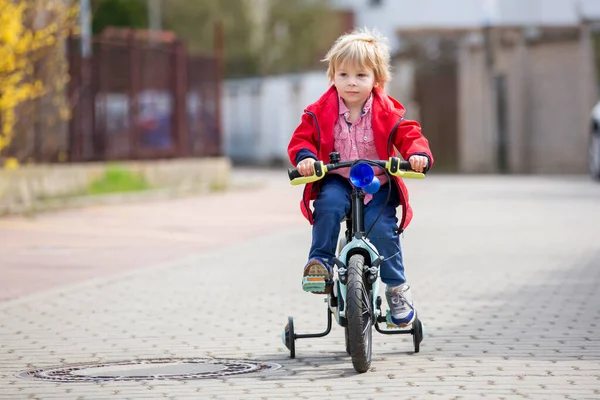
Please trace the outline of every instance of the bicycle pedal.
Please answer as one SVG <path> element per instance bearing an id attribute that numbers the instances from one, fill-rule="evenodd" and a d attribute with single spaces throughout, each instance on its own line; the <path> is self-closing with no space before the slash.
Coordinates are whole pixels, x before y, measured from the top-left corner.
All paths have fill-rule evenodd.
<path id="1" fill-rule="evenodd" d="M 320 293 L 326 291 L 327 282 L 324 276 L 310 275 L 303 277 L 302 284 L 303 291 Z"/>

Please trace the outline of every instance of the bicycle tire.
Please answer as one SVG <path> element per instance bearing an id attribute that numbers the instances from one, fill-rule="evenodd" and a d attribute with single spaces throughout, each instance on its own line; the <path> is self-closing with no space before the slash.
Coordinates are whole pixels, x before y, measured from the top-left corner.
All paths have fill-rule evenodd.
<path id="1" fill-rule="evenodd" d="M 348 265 L 348 276 L 346 300 L 349 340 L 351 357 L 354 369 L 360 373 L 368 372 L 371 364 L 372 348 L 372 315 L 373 317 L 372 305 L 367 290 L 364 279 L 364 257 L 360 254 L 351 255 Z"/>
<path id="2" fill-rule="evenodd" d="M 423 338 L 423 329 L 421 321 L 419 320 L 417 315 L 414 320 L 412 329 L 413 331 L 413 339 L 414 353 L 419 353 L 420 349 L 420 343 L 422 342 Z"/>
<path id="3" fill-rule="evenodd" d="M 346 326 L 344 330 L 345 330 L 345 345 L 346 351 L 348 355 L 351 355 L 351 353 L 349 337 L 348 327 Z"/>

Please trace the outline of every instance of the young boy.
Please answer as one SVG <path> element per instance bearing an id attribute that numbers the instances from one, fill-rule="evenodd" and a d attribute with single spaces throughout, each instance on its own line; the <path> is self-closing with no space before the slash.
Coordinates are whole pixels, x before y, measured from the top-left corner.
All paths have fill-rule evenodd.
<path id="1" fill-rule="evenodd" d="M 408 160 L 415 171 L 421 172 L 433 165 L 433 159 L 427 140 L 422 134 L 419 123 L 403 119 L 405 109 L 399 102 L 384 93 L 384 86 L 390 78 L 390 54 L 383 38 L 366 30 L 357 30 L 339 37 L 324 59 L 329 65 L 327 73 L 332 85 L 317 102 L 307 107 L 300 124 L 294 132 L 288 147 L 290 161 L 303 176 L 313 175 L 313 163 L 317 160 L 328 162 L 330 151 L 340 152 L 341 162 L 360 158 L 386 160 L 398 150 L 403 159 Z M 365 227 L 369 230 L 385 203 L 385 209 L 368 236 L 385 260 L 380 267 L 381 279 L 386 285 L 386 296 L 391 312 L 393 323 L 399 326 L 409 326 L 415 318 L 415 311 L 410 289 L 405 277 L 399 235 L 408 225 L 412 217 L 412 210 L 409 205 L 407 189 L 401 179 L 396 177 L 389 183 L 384 172 L 374 168 L 381 182 L 381 189 L 373 195 L 365 195 Z M 306 186 L 301 204 L 302 212 L 313 226 L 312 243 L 303 276 L 320 277 L 326 281 L 330 281 L 341 221 L 350 208 L 351 184 L 348 179 L 348 168 L 334 171 L 321 180 Z M 399 223 L 395 213 L 398 206 L 402 206 L 402 216 Z M 314 200 L 314 213 L 309 208 L 309 200 Z M 390 200 L 386 202 L 390 190 Z"/>

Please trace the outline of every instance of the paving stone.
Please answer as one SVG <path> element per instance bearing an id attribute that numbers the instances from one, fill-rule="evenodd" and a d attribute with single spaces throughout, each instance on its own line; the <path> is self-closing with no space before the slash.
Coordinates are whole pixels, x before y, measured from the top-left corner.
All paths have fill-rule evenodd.
<path id="1" fill-rule="evenodd" d="M 213 239 L 221 244 L 213 248 L 201 245 L 194 251 L 185 235 L 169 236 L 169 232 L 198 232 L 204 220 L 211 229 L 221 219 L 231 230 L 237 227 L 226 207 L 216 207 L 214 200 L 201 197 L 162 203 L 86 209 L 67 212 L 28 224 L 12 221 L 8 226 L 0 221 L 0 255 L 24 265 L 35 265 L 41 252 L 32 252 L 24 234 L 5 243 L 3 239 L 15 231 L 45 231 L 61 220 L 59 232 L 81 232 L 78 251 L 46 253 L 44 257 L 81 265 L 107 247 L 122 244 L 130 235 L 133 245 L 111 253 L 120 266 L 150 245 L 149 254 L 157 254 L 156 246 L 166 247 L 154 264 L 146 259 L 140 268 L 101 276 L 0 302 L 0 398 L 200 398 L 278 398 L 513 399 L 600 399 L 600 186 L 584 177 L 430 176 L 425 180 L 408 182 L 416 218 L 403 236 L 406 271 L 427 333 L 419 354 L 413 354 L 411 336 L 384 336 L 374 332 L 372 369 L 365 374 L 356 374 L 344 349 L 343 330 L 335 324 L 329 337 L 296 341 L 296 360 L 281 343 L 281 330 L 291 314 L 299 333 L 322 331 L 326 326 L 324 298 L 301 292 L 299 279 L 310 241 L 310 229 L 297 211 L 300 189 L 290 187 L 277 173 L 256 171 L 254 180 L 267 183 L 254 191 L 231 193 L 248 218 L 240 227 L 261 226 L 246 235 L 236 235 L 228 242 L 222 237 Z M 268 373 L 191 381 L 152 381 L 85 383 L 56 383 L 15 378 L 20 371 L 80 363 L 96 363 L 155 358 L 195 358 L 249 359 L 281 364 L 283 368 Z M 36 246 L 67 247 L 73 236 L 36 236 Z M 90 222 L 102 216 L 110 220 L 95 237 Z M 156 221 L 143 232 L 135 223 L 139 219 Z M 135 242 L 137 233 L 163 241 Z M 111 209 L 119 216 L 134 215 L 120 222 L 111 219 Z M 190 239 L 210 238 L 196 233 Z M 96 262 L 108 262 L 98 255 Z"/>

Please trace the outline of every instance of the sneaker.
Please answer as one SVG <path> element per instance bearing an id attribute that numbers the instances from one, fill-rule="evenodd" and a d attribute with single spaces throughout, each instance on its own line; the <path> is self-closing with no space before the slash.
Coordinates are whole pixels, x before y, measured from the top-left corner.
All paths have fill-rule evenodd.
<path id="1" fill-rule="evenodd" d="M 405 327 L 413 323 L 416 314 L 409 285 L 405 283 L 401 285 L 392 287 L 388 286 L 385 292 L 391 315 L 391 319 L 394 324 L 400 327 Z"/>
<path id="2" fill-rule="evenodd" d="M 309 292 L 317 294 L 328 294 L 331 290 L 329 266 L 316 259 L 313 259 L 308 262 L 304 268 L 302 284 L 303 290 Z"/>

